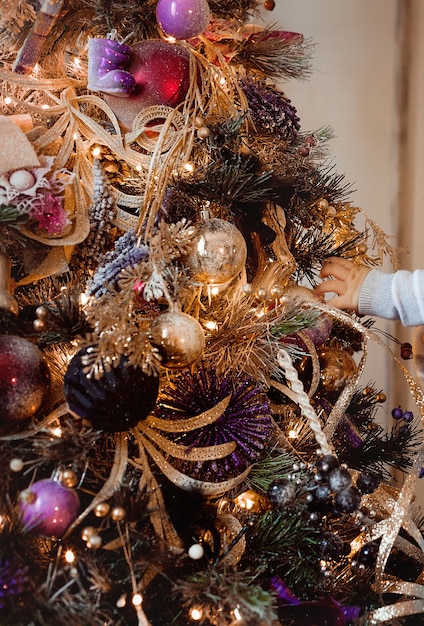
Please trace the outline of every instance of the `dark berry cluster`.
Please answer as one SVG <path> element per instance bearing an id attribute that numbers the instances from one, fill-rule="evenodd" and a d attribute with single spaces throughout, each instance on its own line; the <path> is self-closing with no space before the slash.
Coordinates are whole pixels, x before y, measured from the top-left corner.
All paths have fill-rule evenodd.
<path id="1" fill-rule="evenodd" d="M 392 417 L 397 420 L 403 419 L 405 422 L 410 423 L 413 421 L 414 416 L 412 412 L 410 411 L 402 411 L 401 407 L 399 406 L 394 408 L 391 412 Z"/>

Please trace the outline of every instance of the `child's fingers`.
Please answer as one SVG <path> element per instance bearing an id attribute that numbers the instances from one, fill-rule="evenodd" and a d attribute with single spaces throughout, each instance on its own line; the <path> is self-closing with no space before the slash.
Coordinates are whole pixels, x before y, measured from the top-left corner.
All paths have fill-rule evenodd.
<path id="1" fill-rule="evenodd" d="M 317 286 L 314 290 L 317 295 L 319 296 L 326 293 L 335 293 L 339 295 L 343 295 L 346 291 L 346 283 L 342 280 L 331 279 L 331 280 L 324 281 Z"/>

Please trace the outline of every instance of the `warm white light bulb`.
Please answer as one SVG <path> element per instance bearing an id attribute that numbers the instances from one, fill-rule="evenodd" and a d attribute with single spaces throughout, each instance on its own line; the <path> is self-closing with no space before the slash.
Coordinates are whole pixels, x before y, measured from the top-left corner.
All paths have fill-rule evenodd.
<path id="1" fill-rule="evenodd" d="M 67 550 L 65 554 L 65 558 L 66 562 L 70 564 L 74 562 L 75 560 L 75 555 L 73 551 L 71 550 Z"/>
<path id="2" fill-rule="evenodd" d="M 192 608 L 190 612 L 190 616 L 192 620 L 198 621 L 202 619 L 203 613 L 199 608 Z"/>
<path id="3" fill-rule="evenodd" d="M 137 593 L 133 595 L 132 600 L 132 604 L 135 606 L 139 606 L 142 604 L 143 600 L 142 595 L 138 593 Z"/>

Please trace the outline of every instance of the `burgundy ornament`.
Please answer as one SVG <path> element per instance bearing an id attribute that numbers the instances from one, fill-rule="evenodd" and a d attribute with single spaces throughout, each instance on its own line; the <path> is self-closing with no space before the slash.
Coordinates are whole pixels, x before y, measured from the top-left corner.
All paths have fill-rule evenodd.
<path id="1" fill-rule="evenodd" d="M 43 479 L 34 483 L 20 494 L 19 501 L 22 524 L 27 531 L 33 531 L 41 535 L 61 537 L 70 525 L 78 516 L 80 509 L 80 503 L 78 495 L 75 490 L 65 487 L 55 480 L 49 479 Z"/>
<path id="2" fill-rule="evenodd" d="M 12 425 L 20 423 L 34 415 L 41 405 L 49 386 L 49 370 L 40 350 L 28 340 L 15 335 L 0 335 L 0 427 L 4 425 L 8 431 Z"/>
<path id="3" fill-rule="evenodd" d="M 133 75 L 135 82 L 133 90 L 129 96 L 124 98 L 109 94 L 104 95 L 106 100 L 124 127 L 131 128 L 135 118 L 140 111 L 148 107 L 160 105 L 175 107 L 183 102 L 189 89 L 191 80 L 190 73 L 190 58 L 188 50 L 177 44 L 173 44 L 160 40 L 145 40 L 131 47 L 131 61 L 125 70 Z"/>
<path id="4" fill-rule="evenodd" d="M 206 0 L 159 0 L 156 9 L 156 18 L 162 30 L 168 35 L 180 40 L 189 39 L 203 33 L 210 21 L 210 13 L 209 6 Z"/>

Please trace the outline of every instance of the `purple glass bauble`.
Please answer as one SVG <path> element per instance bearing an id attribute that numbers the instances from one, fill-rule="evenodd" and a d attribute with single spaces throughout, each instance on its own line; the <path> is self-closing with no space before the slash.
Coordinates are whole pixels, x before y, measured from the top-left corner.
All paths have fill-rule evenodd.
<path id="1" fill-rule="evenodd" d="M 22 523 L 25 529 L 41 535 L 61 537 L 70 525 L 78 516 L 80 509 L 80 503 L 78 495 L 75 490 L 65 487 L 55 480 L 49 479 L 44 479 L 34 483 L 20 494 L 20 501 L 19 505 Z"/>
<path id="2" fill-rule="evenodd" d="M 128 365 L 127 357 L 121 357 L 119 364 L 107 371 L 98 379 L 92 377 L 88 378 L 84 371 L 84 356 L 90 348 L 86 348 L 79 351 L 70 362 L 64 380 L 66 400 L 71 411 L 80 418 L 88 420 L 95 429 L 111 432 L 122 432 L 130 429 L 146 418 L 154 407 L 158 393 L 159 385 L 159 380 L 157 376 L 145 374 L 140 368 Z"/>
<path id="3" fill-rule="evenodd" d="M 127 128 L 132 128 L 132 123 L 139 112 L 148 107 L 160 105 L 174 107 L 183 102 L 190 87 L 190 62 L 189 51 L 177 44 L 173 44 L 160 40 L 145 40 L 131 47 L 131 61 L 126 70 L 135 77 L 135 86 L 131 94 L 126 98 L 106 94 L 105 99 L 123 126 Z"/>
<path id="4" fill-rule="evenodd" d="M 159 0 L 156 9 L 156 18 L 163 31 L 168 35 L 180 40 L 189 39 L 203 33 L 210 21 L 210 12 L 208 4 L 206 0 Z"/>
<path id="5" fill-rule="evenodd" d="M 49 370 L 40 350 L 33 344 L 20 336 L 12 335 L 0 335 L 0 428 L 10 429 L 11 426 L 21 422 L 34 415 L 41 405 L 49 386 Z"/>

